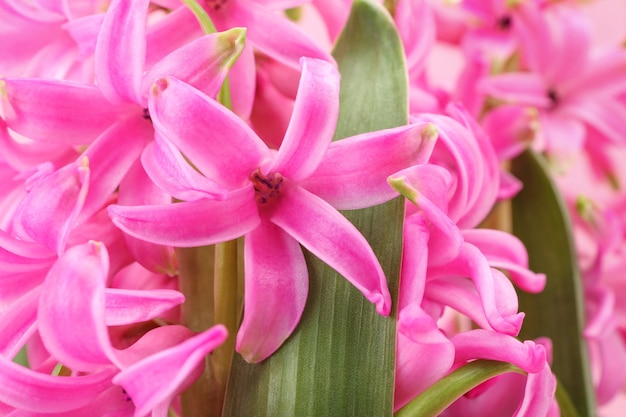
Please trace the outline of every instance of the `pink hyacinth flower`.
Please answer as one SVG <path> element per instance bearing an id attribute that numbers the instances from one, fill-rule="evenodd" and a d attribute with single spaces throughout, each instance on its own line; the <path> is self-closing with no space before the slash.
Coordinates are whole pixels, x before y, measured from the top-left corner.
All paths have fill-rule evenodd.
<path id="1" fill-rule="evenodd" d="M 423 137 L 424 123 L 360 135 L 331 143 L 338 112 L 339 76 L 334 66 L 323 60 L 303 58 L 301 80 L 292 118 L 279 151 L 271 151 L 246 124 L 215 101 L 176 79 L 165 79 L 155 83 L 150 109 L 157 133 L 157 141 L 146 149 L 142 158 L 147 171 L 154 181 L 183 202 L 164 206 L 111 206 L 109 210 L 115 224 L 128 234 L 153 242 L 178 246 L 208 245 L 245 235 L 245 261 L 246 275 L 245 314 L 238 336 L 237 348 L 248 361 L 260 361 L 275 351 L 291 333 L 300 319 L 308 291 L 308 273 L 299 243 L 343 275 L 373 303 L 380 314 L 390 314 L 391 301 L 382 269 L 367 241 L 336 209 L 355 209 L 382 203 L 394 197 L 396 193 L 386 184 L 386 177 L 400 168 L 427 161 L 435 141 L 427 134 Z M 227 191 L 221 200 L 206 192 L 213 179 Z M 183 154 L 191 160 L 197 171 L 184 161 Z M 165 175 L 160 167 L 165 165 L 170 173 Z"/>

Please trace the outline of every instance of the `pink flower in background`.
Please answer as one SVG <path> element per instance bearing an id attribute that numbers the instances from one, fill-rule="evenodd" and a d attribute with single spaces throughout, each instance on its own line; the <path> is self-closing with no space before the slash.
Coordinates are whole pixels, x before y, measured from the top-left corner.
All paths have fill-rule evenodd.
<path id="1" fill-rule="evenodd" d="M 523 62 L 528 66 L 529 71 L 500 74 L 485 78 L 479 85 L 482 92 L 512 103 L 533 107 L 539 111 L 540 137 L 533 147 L 555 154 L 571 154 L 582 149 L 588 125 L 598 131 L 609 141 L 616 143 L 624 142 L 621 133 L 626 128 L 624 124 L 626 108 L 616 97 L 626 89 L 626 83 L 623 73 L 626 66 L 626 54 L 623 50 L 615 49 L 592 54 L 588 24 L 580 14 L 570 8 L 556 7 L 544 11 L 531 7 L 523 7 L 521 22 Z M 598 146 L 588 142 L 586 146 Z"/>

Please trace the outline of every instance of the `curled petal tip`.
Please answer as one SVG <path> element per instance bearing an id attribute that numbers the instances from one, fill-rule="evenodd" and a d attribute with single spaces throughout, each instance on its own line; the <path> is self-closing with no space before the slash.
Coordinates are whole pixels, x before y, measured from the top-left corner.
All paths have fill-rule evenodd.
<path id="1" fill-rule="evenodd" d="M 156 97 L 164 91 L 169 87 L 169 82 L 168 78 L 160 78 L 155 81 L 154 82 L 151 88 L 151 94 Z"/>
<path id="2" fill-rule="evenodd" d="M 391 302 L 390 297 L 386 297 L 385 295 L 381 294 L 375 294 L 370 297 L 370 301 L 375 304 L 377 313 L 383 316 L 388 316 L 391 311 Z"/>
<path id="3" fill-rule="evenodd" d="M 410 185 L 406 177 L 402 173 L 398 173 L 388 177 L 387 181 L 391 187 L 399 193 L 410 201 L 416 204 L 417 199 L 418 195 L 418 191 Z"/>
<path id="4" fill-rule="evenodd" d="M 422 128 L 421 132 L 421 136 L 423 140 L 436 140 L 438 137 L 438 128 L 432 123 L 428 123 Z"/>
<path id="5" fill-rule="evenodd" d="M 217 34 L 218 43 L 218 47 L 220 47 L 224 50 L 241 50 L 245 44 L 247 29 L 244 27 L 235 27 Z"/>

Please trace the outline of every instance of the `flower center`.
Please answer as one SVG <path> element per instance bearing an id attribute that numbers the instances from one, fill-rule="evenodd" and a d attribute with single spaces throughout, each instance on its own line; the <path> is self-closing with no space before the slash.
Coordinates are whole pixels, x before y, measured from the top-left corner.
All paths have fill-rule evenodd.
<path id="1" fill-rule="evenodd" d="M 142 118 L 151 122 L 152 122 L 152 120 L 149 111 L 148 107 L 143 109 Z"/>
<path id="2" fill-rule="evenodd" d="M 207 0 L 208 6 L 213 8 L 216 11 L 220 10 L 224 5 L 227 1 L 228 0 Z"/>
<path id="3" fill-rule="evenodd" d="M 510 29 L 512 25 L 512 20 L 511 16 L 507 15 L 504 15 L 499 18 L 498 18 L 496 22 L 496 26 L 502 31 L 506 31 Z"/>
<path id="4" fill-rule="evenodd" d="M 552 108 L 556 107 L 559 104 L 560 98 L 558 93 L 554 88 L 550 88 L 547 92 L 547 96 L 550 101 L 550 107 Z"/>
<path id="5" fill-rule="evenodd" d="M 258 204 L 265 205 L 279 196 L 281 187 L 283 183 L 283 176 L 279 173 L 273 173 L 266 175 L 262 174 L 260 168 L 250 174 L 250 180 L 253 184 L 255 192 L 255 198 Z"/>

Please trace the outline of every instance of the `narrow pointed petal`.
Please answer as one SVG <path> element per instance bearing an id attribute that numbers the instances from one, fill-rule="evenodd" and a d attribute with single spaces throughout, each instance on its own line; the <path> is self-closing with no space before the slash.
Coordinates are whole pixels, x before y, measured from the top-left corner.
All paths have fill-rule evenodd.
<path id="1" fill-rule="evenodd" d="M 82 222 L 104 207 L 111 195 L 117 188 L 132 165 L 140 156 L 146 144 L 151 142 L 154 132 L 149 122 L 138 116 L 137 117 L 121 120 L 113 125 L 86 150 L 84 156 L 89 159 L 90 178 L 89 189 L 78 222 Z"/>
<path id="2" fill-rule="evenodd" d="M 103 20 L 98 37 L 95 53 L 96 75 L 101 91 L 108 100 L 114 103 L 124 102 L 141 103 L 140 91 L 141 81 L 143 75 L 146 51 L 146 22 L 148 10 L 149 0 L 137 0 L 133 1 L 113 0 Z"/>
<path id="3" fill-rule="evenodd" d="M 425 289 L 424 302 L 428 301 L 441 305 L 448 306 L 471 319 L 477 326 L 484 329 L 495 330 L 490 323 L 487 318 L 478 293 L 472 282 L 464 278 L 447 276 L 449 277 L 438 277 L 435 279 L 429 279 Z"/>
<path id="4" fill-rule="evenodd" d="M 205 199 L 191 202 L 184 202 L 166 205 L 134 206 L 130 207 L 117 205 L 108 206 L 109 213 L 115 225 L 130 235 L 142 239 L 155 243 L 181 247 L 189 247 L 209 245 L 233 239 L 242 236 L 257 227 L 260 221 L 258 210 L 254 200 L 254 190 L 249 186 L 231 193 L 228 198 L 222 201 L 217 201 Z"/>
<path id="5" fill-rule="evenodd" d="M 322 161 L 313 174 L 302 182 L 303 187 L 322 198 L 339 210 L 359 209 L 383 203 L 393 198 L 397 195 L 387 182 L 389 176 L 413 165 L 422 164 L 428 161 L 436 142 L 437 131 L 433 124 L 419 123 L 400 127 L 362 134 L 334 142 L 330 146 Z"/>
<path id="6" fill-rule="evenodd" d="M 73 247 L 63 254 L 50 270 L 42 289 L 38 312 L 39 330 L 43 343 L 52 356 L 69 368 L 79 371 L 93 371 L 110 364 L 114 356 L 104 318 L 105 310 L 105 295 L 104 291 L 108 273 L 108 254 L 106 248 L 100 243 L 91 242 Z"/>
<path id="7" fill-rule="evenodd" d="M 499 333 L 481 329 L 476 329 L 454 335 L 451 340 L 455 347 L 455 362 L 463 362 L 479 358 L 482 359 L 488 359 L 511 363 L 530 373 L 536 373 L 541 371 L 544 367 L 546 363 L 546 353 L 545 348 L 541 345 L 529 340 L 522 342 L 513 337 Z"/>
<path id="8" fill-rule="evenodd" d="M 429 231 L 427 225 L 428 220 L 420 213 L 405 218 L 403 229 L 403 251 L 401 272 L 400 287 L 398 297 L 398 310 L 401 315 L 403 309 L 413 305 L 420 306 L 424 295 L 429 252 L 428 247 Z M 399 329 L 402 323 L 398 323 Z"/>
<path id="9" fill-rule="evenodd" d="M 247 182 L 251 173 L 260 166 L 263 161 L 270 158 L 270 150 L 244 122 L 220 104 L 192 87 L 175 78 L 165 78 L 157 81 L 151 90 L 150 113 L 156 130 L 167 140 L 173 144 L 206 176 L 224 184 L 228 188 L 239 188 Z"/>
<path id="10" fill-rule="evenodd" d="M 479 82 L 478 87 L 481 92 L 503 100 L 509 101 L 516 104 L 532 106 L 543 109 L 547 109 L 551 104 L 547 94 L 549 87 L 541 77 L 535 74 L 527 73 L 508 73 L 489 77 L 484 79 Z"/>
<path id="11" fill-rule="evenodd" d="M 228 72 L 229 68 L 233 65 L 243 50 L 246 30 L 245 28 L 234 28 L 227 31 L 203 36 L 177 49 L 156 63 L 147 73 L 143 79 L 143 96 L 147 96 L 148 90 L 155 80 L 169 75 L 182 80 L 211 97 L 216 97 Z"/>
<path id="12" fill-rule="evenodd" d="M 293 187 L 283 194 L 270 220 L 293 237 L 311 252 L 342 275 L 358 289 L 371 302 L 376 305 L 377 312 L 382 315 L 389 315 L 391 308 L 391 299 L 384 274 L 376 256 L 365 238 L 350 222 L 337 211 L 318 197 L 299 187 Z"/>
<path id="13" fill-rule="evenodd" d="M 568 106 L 568 112 L 572 113 L 599 131 L 603 136 L 616 143 L 624 143 L 624 138 L 623 133 L 626 128 L 626 106 L 623 102 L 607 97 L 599 99 L 576 100 L 575 106 Z"/>
<path id="14" fill-rule="evenodd" d="M 399 0 L 396 5 L 396 9 L 394 17 L 399 34 L 406 49 L 407 63 L 407 67 L 410 73 L 414 76 L 419 75 L 425 68 L 425 62 L 433 46 L 436 39 L 436 24 L 433 11 L 426 0 Z"/>
<path id="15" fill-rule="evenodd" d="M 527 379 L 524 396 L 521 404 L 512 417 L 527 417 L 549 415 L 548 412 L 551 408 L 553 404 L 557 383 L 556 379 L 547 363 L 545 363 L 541 371 L 529 374 Z"/>
<path id="16" fill-rule="evenodd" d="M 86 157 L 81 157 L 77 162 L 64 167 L 37 181 L 33 187 L 19 205 L 14 215 L 13 226 L 15 233 L 22 238 L 34 240 L 59 254 L 63 251 L 69 234 L 84 204 L 88 191 L 90 174 L 89 163 Z"/>
<path id="17" fill-rule="evenodd" d="M 261 222 L 260 226 L 245 237 L 245 284 L 244 317 L 237 335 L 237 351 L 249 362 L 254 363 L 262 361 L 276 351 L 294 330 L 299 321 L 305 306 L 308 293 L 308 271 L 302 250 L 298 242 L 278 227 L 270 222 Z"/>
<path id="18" fill-rule="evenodd" d="M 398 329 L 396 356 L 396 373 L 394 399 L 394 407 L 396 411 L 418 395 L 425 389 L 449 372 L 454 362 L 454 346 L 439 329 L 433 319 L 428 316 L 419 306 L 415 305 L 399 314 L 399 319 L 403 326 Z"/>
<path id="19" fill-rule="evenodd" d="M 14 358 L 21 349 L 36 331 L 37 308 L 40 291 L 40 286 L 29 292 L 18 300 L 8 311 L 2 311 L 0 325 L 0 355 L 9 358 Z"/>
<path id="20" fill-rule="evenodd" d="M 135 416 L 144 416 L 164 401 L 170 401 L 188 382 L 189 376 L 197 376 L 197 368 L 204 365 L 205 356 L 223 343 L 227 336 L 227 332 L 224 326 L 218 325 L 206 331 L 194 336 L 175 346 L 161 351 L 142 360 L 121 371 L 113 380 L 114 384 L 122 385 L 136 406 Z"/>
<path id="21" fill-rule="evenodd" d="M 302 72 L 292 116 L 284 138 L 273 164 L 268 171 L 278 172 L 294 181 L 299 181 L 305 179 L 313 173 L 324 156 L 334 134 L 339 110 L 339 72 L 330 62 L 308 58 L 301 58 Z"/>
<path id="22" fill-rule="evenodd" d="M 429 252 L 429 266 L 442 265 L 452 260 L 458 256 L 463 240 L 461 233 L 457 225 L 446 215 L 449 177 L 448 172 L 440 166 L 428 164 L 414 166 L 389 177 L 389 184 L 396 190 L 409 199 L 414 206 L 407 206 L 407 216 L 411 217 L 416 214 L 421 214 L 428 220 L 429 232 L 428 244 Z"/>
<path id="23" fill-rule="evenodd" d="M 463 231 L 463 236 L 466 241 L 476 246 L 485 256 L 492 267 L 499 268 L 507 271 L 514 283 L 525 291 L 535 293 L 541 292 L 545 286 L 546 282 L 546 278 L 545 274 L 535 273 L 528 269 L 528 257 L 526 249 L 520 240 L 515 236 L 505 232 L 497 230 L 483 229 L 470 229 Z"/>
<path id="24" fill-rule="evenodd" d="M 583 74 L 579 77 L 571 81 L 565 88 L 569 91 L 576 92 L 582 95 L 614 95 L 624 91 L 626 87 L 626 81 L 623 75 L 626 70 L 626 52 L 621 48 L 611 48 L 600 56 L 592 58 L 588 63 Z"/>
<path id="25" fill-rule="evenodd" d="M 171 196 L 155 185 L 150 179 L 144 170 L 140 162 L 136 161 L 124 178 L 120 184 L 117 203 L 124 206 L 144 205 L 149 204 L 155 205 L 172 203 Z M 139 239 L 133 237 L 126 234 L 124 235 L 127 248 L 133 259 L 150 271 L 171 276 L 177 275 L 177 259 L 172 247 L 164 245 L 159 245 Z"/>
<path id="26" fill-rule="evenodd" d="M 157 290 L 131 290 L 123 289 L 109 288 L 105 290 L 105 321 L 107 326 L 123 325 L 137 323 L 153 319 L 184 302 L 184 295 L 178 291 L 165 289 Z"/>
<path id="27" fill-rule="evenodd" d="M 233 1 L 228 5 L 229 9 L 221 13 L 210 14 L 219 30 L 239 26 L 248 28 L 248 38 L 250 43 L 262 52 L 279 61 L 298 70 L 300 58 L 304 56 L 323 60 L 334 63 L 333 57 L 319 46 L 294 23 L 286 18 L 251 1 Z"/>
<path id="28" fill-rule="evenodd" d="M 69 411 L 88 405 L 102 392 L 110 386 L 114 371 L 108 370 L 84 376 L 74 377 L 58 377 L 36 372 L 14 363 L 0 355 L 0 401 L 16 408 L 34 412 L 42 412 L 49 413 Z"/>
<path id="29" fill-rule="evenodd" d="M 0 84 L 4 117 L 9 127 L 22 135 L 34 140 L 70 145 L 90 143 L 128 109 L 126 106 L 112 106 L 96 86 L 59 81 L 28 79 L 4 79 Z"/>
<path id="30" fill-rule="evenodd" d="M 149 144 L 142 154 L 141 159 L 142 164 L 150 178 L 153 182 L 172 196 L 182 201 L 192 201 L 204 198 L 221 200 L 226 197 L 227 190 L 214 181 L 204 176 L 192 167 L 181 153 L 169 142 L 161 138 L 157 131 L 155 141 Z"/>
<path id="31" fill-rule="evenodd" d="M 517 313 L 517 296 L 509 280 L 498 271 L 490 268 L 484 256 L 476 247 L 464 241 L 457 258 L 450 263 L 429 269 L 429 275 L 436 276 L 457 275 L 471 278 L 480 296 L 485 315 L 493 328 L 499 332 L 510 335 L 518 335 L 523 319 L 523 313 Z"/>

